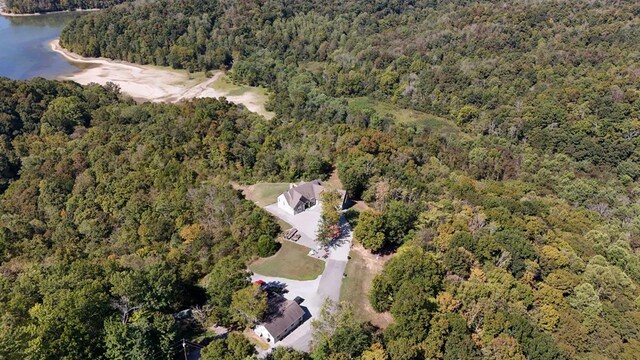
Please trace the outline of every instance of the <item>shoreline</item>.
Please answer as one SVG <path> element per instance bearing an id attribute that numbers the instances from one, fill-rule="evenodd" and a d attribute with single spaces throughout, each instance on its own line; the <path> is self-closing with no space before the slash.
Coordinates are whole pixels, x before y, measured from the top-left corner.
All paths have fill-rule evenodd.
<path id="1" fill-rule="evenodd" d="M 74 13 L 79 12 L 77 13 L 88 12 L 93 12 L 103 10 L 98 8 L 86 9 L 65 10 L 53 11 L 49 12 L 29 13 L 21 14 L 23 13 L 10 13 L 5 11 L 6 7 L 5 3 L 0 2 L 0 16 L 9 17 L 31 17 L 47 15 L 53 14 Z"/>
<path id="2" fill-rule="evenodd" d="M 203 73 L 198 73 L 195 77 L 183 71 L 147 65 L 141 65 L 104 58 L 87 58 L 64 49 L 59 42 L 59 38 L 49 42 L 50 49 L 72 63 L 94 65 L 67 75 L 58 76 L 57 79 L 74 81 L 83 85 L 94 83 L 104 85 L 108 82 L 114 83 L 120 87 L 121 92 L 127 94 L 137 101 L 174 103 L 184 100 L 199 98 L 218 98 L 223 97 L 231 102 L 244 105 L 248 110 L 261 115 L 269 119 L 276 115 L 265 110 L 266 96 L 259 94 L 254 90 L 248 90 L 236 95 L 228 90 L 216 89 L 214 83 L 223 77 L 224 71 L 214 71 L 211 78 L 204 77 Z"/>
<path id="3" fill-rule="evenodd" d="M 137 68 L 142 69 L 145 65 L 140 65 L 101 57 L 99 58 L 93 58 L 85 57 L 81 55 L 74 53 L 62 47 L 59 39 L 55 39 L 49 42 L 49 46 L 53 52 L 55 52 L 59 54 L 69 61 L 75 63 L 97 64 L 102 65 L 117 65 L 128 66 Z"/>

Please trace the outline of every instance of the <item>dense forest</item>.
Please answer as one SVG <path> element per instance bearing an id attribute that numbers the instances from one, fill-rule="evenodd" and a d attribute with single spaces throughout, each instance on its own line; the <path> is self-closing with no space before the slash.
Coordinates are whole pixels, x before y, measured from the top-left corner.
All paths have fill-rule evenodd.
<path id="1" fill-rule="evenodd" d="M 267 213 L 243 198 L 223 180 L 227 169 L 253 159 L 256 153 L 251 147 L 264 141 L 266 128 L 261 119 L 228 103 L 210 99 L 178 106 L 160 105 L 136 105 L 121 98 L 116 88 L 88 87 L 39 79 L 22 83 L 3 79 L 0 83 L 0 95 L 3 147 L 0 155 L 4 183 L 0 205 L 0 359 L 97 359 L 105 357 L 115 359 L 145 358 L 153 352 L 171 359 L 173 339 L 191 329 L 178 327 L 172 314 L 206 302 L 207 288 L 197 284 L 206 274 L 216 286 L 209 291 L 212 297 L 210 317 L 220 324 L 238 323 L 228 312 L 233 292 L 249 285 L 243 265 L 251 256 L 271 256 L 279 227 Z"/>
<path id="2" fill-rule="evenodd" d="M 346 97 L 369 96 L 456 120 L 468 132 L 496 136 L 511 144 L 526 143 L 547 154 L 561 153 L 599 168 L 605 166 L 632 178 L 638 177 L 636 149 L 639 139 L 637 82 L 639 74 L 635 51 L 640 45 L 640 3 L 635 1 L 607 2 L 563 1 L 559 2 L 501 1 L 340 1 L 170 1 L 164 0 L 117 7 L 93 16 L 76 19 L 61 35 L 62 44 L 76 53 L 197 70 L 233 67 L 233 77 L 246 83 L 266 86 L 273 90 L 275 110 L 294 118 L 321 121 L 345 122 Z"/>
<path id="3" fill-rule="evenodd" d="M 3 0 L 5 7 L 3 11 L 16 14 L 28 14 L 43 13 L 59 11 L 71 11 L 87 9 L 101 9 L 122 3 L 130 0 L 43 0 Z"/>
<path id="4" fill-rule="evenodd" d="M 213 323 L 241 330 L 256 313 L 262 297 L 248 281 L 245 265 L 249 259 L 274 253 L 278 226 L 268 214 L 246 200 L 228 184 L 326 178 L 334 167 L 350 196 L 369 205 L 354 220 L 356 241 L 371 251 L 395 254 L 372 284 L 369 300 L 375 311 L 390 313 L 395 321 L 384 330 L 356 320 L 348 304 L 337 304 L 324 319 L 309 355 L 282 348 L 269 355 L 270 360 L 377 359 L 635 359 L 640 352 L 640 202 L 638 62 L 640 4 L 632 1 L 382 1 L 229 1 L 165 0 L 129 3 L 75 19 L 62 33 L 61 44 L 78 53 L 197 70 L 223 68 L 237 81 L 270 88 L 274 119 L 268 120 L 222 100 L 204 99 L 174 104 L 135 104 L 114 86 L 81 86 L 68 82 L 0 80 L 0 359 L 121 359 L 170 358 L 175 340 L 202 332 Z M 233 332 L 228 338 L 214 341 L 202 352 L 205 359 L 243 360 L 255 354 L 245 338 Z M 363 97 L 425 115 L 410 122 L 352 104 Z M 188 321 L 174 315 L 186 308 L 199 315 Z M 435 116 L 448 126 L 447 132 L 427 120 Z"/>

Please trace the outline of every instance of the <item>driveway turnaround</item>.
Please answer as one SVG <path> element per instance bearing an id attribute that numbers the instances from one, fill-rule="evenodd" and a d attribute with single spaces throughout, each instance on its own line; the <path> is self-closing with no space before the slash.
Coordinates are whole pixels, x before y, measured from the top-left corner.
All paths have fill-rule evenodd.
<path id="1" fill-rule="evenodd" d="M 298 296 L 304 299 L 301 305 L 306 312 L 305 321 L 289 335 L 274 345 L 283 346 L 309 352 L 312 332 L 311 321 L 318 316 L 321 308 L 327 298 L 335 302 L 339 302 L 340 290 L 352 240 L 352 229 L 342 218 L 342 237 L 335 242 L 330 248 L 330 255 L 326 262 L 324 272 L 316 279 L 308 281 L 300 281 L 283 278 L 263 276 L 259 274 L 252 275 L 252 281 L 262 280 L 268 283 L 283 284 L 286 291 L 285 298 L 292 300 Z M 319 245 L 316 241 L 316 233 L 321 211 L 320 205 L 317 206 L 297 215 L 288 214 L 278 208 L 276 203 L 265 208 L 269 212 L 298 229 L 304 236 L 297 242 L 314 250 Z"/>
<path id="2" fill-rule="evenodd" d="M 303 236 L 296 242 L 311 249 L 315 249 L 317 245 L 316 240 L 316 234 L 318 229 L 321 213 L 321 203 L 299 214 L 295 215 L 288 214 L 277 206 L 277 204 L 273 204 L 266 207 L 265 208 L 268 212 L 286 222 L 298 230 L 298 232 Z"/>

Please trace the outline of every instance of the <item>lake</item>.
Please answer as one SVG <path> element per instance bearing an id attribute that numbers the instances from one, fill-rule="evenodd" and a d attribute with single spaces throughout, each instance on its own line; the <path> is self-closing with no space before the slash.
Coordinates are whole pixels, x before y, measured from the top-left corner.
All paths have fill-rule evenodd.
<path id="1" fill-rule="evenodd" d="M 82 15 L 78 13 L 59 13 L 39 16 L 19 17 L 6 17 L 0 16 L 0 75 L 14 79 L 27 79 L 39 76 L 51 79 L 57 76 L 76 72 L 80 69 L 66 60 L 60 55 L 50 50 L 48 43 L 59 36 L 63 26 L 76 17 Z"/>

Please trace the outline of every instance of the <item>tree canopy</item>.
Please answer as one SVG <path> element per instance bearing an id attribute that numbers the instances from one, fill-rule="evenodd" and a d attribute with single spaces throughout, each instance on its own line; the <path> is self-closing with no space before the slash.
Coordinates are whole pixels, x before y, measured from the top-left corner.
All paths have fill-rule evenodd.
<path id="1" fill-rule="evenodd" d="M 62 45 L 81 54 L 200 71 L 221 68 L 236 81 L 268 88 L 274 119 L 268 120 L 223 100 L 201 99 L 173 104 L 137 104 L 110 85 L 104 87 L 42 80 L 14 81 L 0 78 L 0 358 L 133 358 L 153 351 L 170 358 L 170 344 L 184 334 L 186 323 L 173 315 L 187 309 L 204 309 L 209 321 L 236 328 L 259 319 L 264 295 L 251 286 L 245 266 L 252 258 L 272 254 L 279 227 L 270 215 L 242 197 L 229 183 L 290 182 L 336 174 L 360 211 L 355 238 L 369 250 L 390 252 L 392 257 L 372 282 L 367 305 L 394 318 L 387 329 L 376 329 L 356 319 L 349 304 L 328 305 L 317 320 L 312 359 L 389 358 L 608 359 L 634 358 L 640 350 L 640 200 L 638 68 L 637 64 L 639 3 L 567 0 L 562 2 L 500 1 L 235 1 L 163 0 L 126 3 L 73 20 L 60 36 Z M 209 356 L 252 356 L 251 347 L 239 335 L 209 344 Z M 306 355 L 283 349 L 269 356 L 275 359 L 305 359 Z M 326 224 L 335 225 L 336 213 L 325 214 Z"/>

